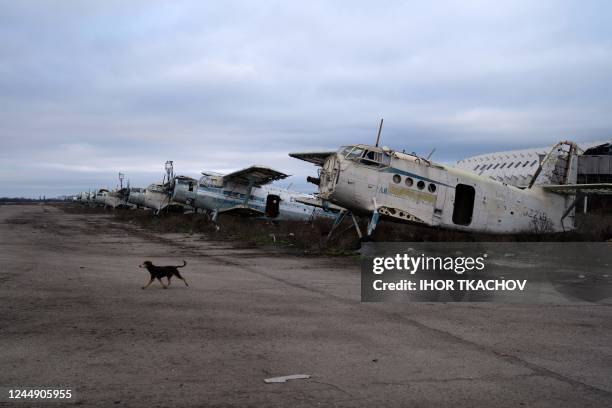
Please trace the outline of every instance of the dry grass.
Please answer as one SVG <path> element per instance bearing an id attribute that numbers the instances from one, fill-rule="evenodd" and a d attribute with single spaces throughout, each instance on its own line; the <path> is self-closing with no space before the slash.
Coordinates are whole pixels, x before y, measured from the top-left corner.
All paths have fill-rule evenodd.
<path id="1" fill-rule="evenodd" d="M 135 224 L 154 232 L 163 233 L 175 232 L 190 234 L 201 234 L 210 239 L 235 241 L 247 246 L 256 246 L 271 245 L 293 247 L 308 253 L 345 254 L 359 248 L 360 242 L 350 220 L 345 220 L 331 239 L 327 242 L 326 238 L 332 224 L 331 220 L 319 220 L 312 223 L 293 221 L 273 222 L 265 220 L 232 216 L 228 215 L 219 217 L 219 229 L 202 214 L 163 214 L 155 217 L 150 210 L 105 210 L 101 208 L 90 208 L 72 204 L 58 204 L 64 211 L 80 213 L 112 213 L 116 220 Z M 565 233 L 527 233 L 507 235 L 499 235 L 461 232 L 381 221 L 372 238 L 373 241 L 400 242 L 496 242 L 500 241 L 523 242 L 606 241 L 612 239 L 612 215 L 604 213 L 592 213 L 585 215 L 579 214 L 577 218 L 578 230 Z M 362 231 L 367 229 L 367 220 L 360 220 Z"/>

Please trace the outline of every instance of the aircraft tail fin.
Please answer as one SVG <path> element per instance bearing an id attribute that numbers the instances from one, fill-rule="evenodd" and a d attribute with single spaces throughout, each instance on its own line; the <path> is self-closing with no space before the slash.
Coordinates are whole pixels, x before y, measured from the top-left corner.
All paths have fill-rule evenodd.
<path id="1" fill-rule="evenodd" d="M 577 166 L 578 148 L 575 142 L 568 141 L 561 141 L 554 146 L 541 162 L 538 168 L 532 177 L 528 187 L 529 189 L 535 185 L 561 185 L 576 184 L 577 178 Z"/>

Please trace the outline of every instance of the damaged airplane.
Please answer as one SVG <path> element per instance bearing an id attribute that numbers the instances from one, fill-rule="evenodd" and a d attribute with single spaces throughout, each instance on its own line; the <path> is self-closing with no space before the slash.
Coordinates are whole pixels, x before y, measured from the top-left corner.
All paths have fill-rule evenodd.
<path id="1" fill-rule="evenodd" d="M 268 185 L 274 181 L 286 178 L 288 175 L 264 166 L 256 165 L 224 175 L 213 172 L 203 172 L 199 181 L 184 177 L 176 178 L 172 199 L 208 213 L 213 221 L 217 221 L 219 214 L 233 214 L 277 220 L 309 220 L 315 217 L 334 217 L 333 212 L 303 204 L 297 199 L 313 199 L 309 195 L 275 187 Z"/>
<path id="2" fill-rule="evenodd" d="M 612 183 L 576 184 L 577 166 L 577 147 L 574 142 L 565 141 L 557 144 L 540 164 L 528 185 L 524 188 L 517 187 L 463 170 L 435 163 L 426 158 L 392 150 L 386 147 L 363 145 L 343 146 L 336 152 L 290 153 L 292 157 L 310 162 L 320 167 L 318 178 L 309 177 L 308 181 L 318 185 L 319 205 L 334 204 L 345 208 L 335 221 L 336 226 L 348 214 L 369 217 L 368 236 L 372 234 L 381 218 L 455 230 L 505 234 L 509 233 L 541 231 L 557 232 L 574 229 L 574 209 L 578 190 L 583 194 L 612 194 Z M 353 215 L 358 234 L 362 236 L 357 223 Z"/>

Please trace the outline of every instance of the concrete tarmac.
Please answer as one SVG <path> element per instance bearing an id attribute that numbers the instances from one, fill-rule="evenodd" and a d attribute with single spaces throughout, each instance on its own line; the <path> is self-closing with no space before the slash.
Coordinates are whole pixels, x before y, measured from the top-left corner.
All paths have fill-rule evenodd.
<path id="1" fill-rule="evenodd" d="M 354 258 L 304 257 L 270 249 L 240 248 L 229 242 L 216 242 L 182 234 L 155 235 L 127 223 L 114 222 L 110 215 L 66 213 L 55 207 L 39 205 L 0 206 L 0 406 L 39 406 L 220 407 L 241 406 L 264 407 L 492 407 L 496 406 L 561 407 L 612 407 L 612 307 L 603 305 L 578 304 L 564 305 L 436 304 L 361 304 L 359 264 Z M 157 282 L 142 290 L 150 275 L 137 266 L 148 258 L 156 264 L 189 264 L 181 270 L 190 287 L 175 279 L 166 291 Z M 8 388 L 71 389 L 74 396 L 69 402 L 8 400 Z M 305 373 L 313 377 L 277 384 L 265 384 L 264 378 Z"/>

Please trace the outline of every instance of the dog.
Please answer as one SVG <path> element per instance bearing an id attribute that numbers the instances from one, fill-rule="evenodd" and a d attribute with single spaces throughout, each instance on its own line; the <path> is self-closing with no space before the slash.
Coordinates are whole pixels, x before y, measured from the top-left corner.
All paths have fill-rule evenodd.
<path id="1" fill-rule="evenodd" d="M 163 288 L 166 289 L 170 286 L 172 277 L 175 276 L 182 280 L 186 286 L 189 286 L 187 282 L 181 275 L 178 270 L 178 268 L 186 267 L 187 263 L 184 259 L 183 261 L 183 265 L 175 266 L 155 266 L 152 262 L 147 260 L 143 262 L 144 263 L 138 266 L 141 268 L 146 268 L 149 272 L 151 276 L 150 281 L 141 289 L 145 289 L 156 279 L 158 279 Z M 166 286 L 160 278 L 166 277 L 168 279 L 168 283 Z"/>

